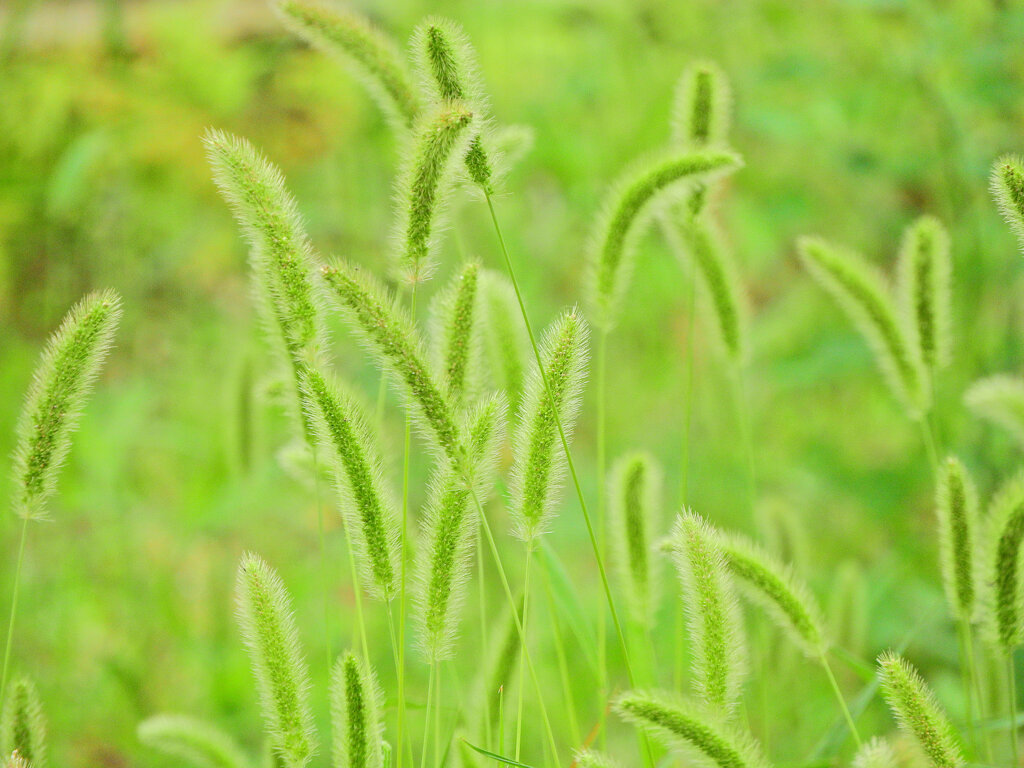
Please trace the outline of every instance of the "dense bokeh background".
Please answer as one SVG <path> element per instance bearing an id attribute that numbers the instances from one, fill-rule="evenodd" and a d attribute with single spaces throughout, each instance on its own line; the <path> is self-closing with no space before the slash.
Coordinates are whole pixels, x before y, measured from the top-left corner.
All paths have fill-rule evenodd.
<path id="1" fill-rule="evenodd" d="M 199 138 L 208 125 L 247 135 L 284 169 L 318 250 L 385 268 L 397 148 L 376 107 L 336 63 L 294 39 L 262 2 L 206 0 L 120 2 L 8 0 L 0 10 L 0 454 L 10 455 L 15 419 L 41 345 L 69 306 L 88 289 L 111 286 L 124 296 L 125 316 L 114 353 L 82 422 L 48 523 L 32 525 L 14 653 L 15 667 L 36 677 L 49 713 L 55 766 L 171 764 L 137 744 L 135 724 L 157 710 L 194 712 L 219 722 L 260 753 L 259 721 L 248 668 L 233 618 L 232 575 L 243 549 L 262 552 L 292 588 L 310 659 L 323 659 L 315 497 L 279 460 L 289 432 L 267 396 L 266 359 L 250 306 L 245 246 L 211 182 Z M 902 228 L 922 212 L 938 215 L 951 230 L 955 279 L 955 362 L 938 385 L 940 440 L 969 463 L 985 495 L 1020 463 L 1019 449 L 1007 436 L 970 415 L 961 404 L 964 388 L 980 375 L 1019 368 L 1024 274 L 1014 239 L 989 198 L 986 174 L 996 155 L 1024 149 L 1024 11 L 1015 1 L 831 0 L 807 4 L 780 0 L 390 0 L 360 7 L 403 43 L 423 15 L 440 12 L 461 22 L 477 47 L 497 120 L 533 126 L 535 147 L 513 172 L 497 204 L 537 324 L 581 299 L 584 242 L 606 185 L 633 156 L 664 143 L 673 84 L 689 60 L 711 57 L 729 74 L 735 94 L 734 142 L 747 164 L 729 183 L 719 213 L 741 269 L 753 310 L 751 359 L 746 375 L 760 504 L 753 520 L 746 499 L 746 461 L 726 377 L 707 323 L 697 317 L 691 502 L 714 522 L 771 537 L 792 522 L 789 550 L 827 608 L 848 651 L 864 660 L 902 642 L 959 717 L 955 635 L 943 609 L 933 531 L 932 482 L 920 435 L 881 383 L 867 346 L 795 261 L 795 236 L 815 232 L 849 244 L 890 269 Z M 609 350 L 610 454 L 645 446 L 666 465 L 665 520 L 676 504 L 684 401 L 687 277 L 658 236 L 644 239 L 627 312 Z M 811 753 L 835 714 L 823 678 L 797 658 L 770 649 L 776 635 L 753 629 L 762 650 L 747 708 L 779 762 L 797 763 Z M 567 497 L 551 539 L 584 602 L 599 606 L 596 576 L 576 504 Z M 495 268 L 500 255 L 482 203 L 463 204 L 454 225 L 467 249 Z M 339 366 L 372 399 L 378 380 L 347 333 L 334 333 Z M 596 496 L 593 400 L 589 391 L 576 449 L 587 494 Z M 350 616 L 352 600 L 337 517 L 328 516 L 339 615 Z M 0 527 L 0 593 L 5 617 L 19 528 L 11 515 Z M 401 413 L 390 400 L 387 427 L 393 483 L 401 463 Z M 413 500 L 418 505 L 428 465 L 421 451 L 414 465 Z M 673 615 L 665 608 L 658 642 L 670 657 Z M 317 706 L 325 714 L 324 665 L 313 663 Z M 840 667 L 841 680 L 852 696 L 864 683 L 852 667 Z M 391 696 L 390 652 L 383 641 L 376 653 Z M 892 728 L 881 707 L 872 706 L 867 730 Z M 579 668 L 579 697 L 591 696 L 594 683 Z M 0 499 L 10 493 L 7 471 L 0 473 Z M 454 265 L 457 252 L 449 239 L 444 264 Z M 352 629 L 339 620 L 338 644 Z M 456 667 L 471 677 L 474 658 Z"/>

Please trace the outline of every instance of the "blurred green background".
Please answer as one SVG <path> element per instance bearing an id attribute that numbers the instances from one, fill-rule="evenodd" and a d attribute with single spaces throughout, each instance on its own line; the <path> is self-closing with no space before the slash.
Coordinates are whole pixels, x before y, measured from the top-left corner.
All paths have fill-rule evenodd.
<path id="1" fill-rule="evenodd" d="M 15 418 L 41 345 L 69 306 L 89 289 L 110 286 L 124 296 L 125 315 L 115 352 L 82 421 L 49 522 L 32 526 L 14 654 L 16 666 L 37 678 L 50 716 L 55 765 L 163 764 L 133 735 L 137 721 L 158 710 L 187 711 L 214 718 L 258 751 L 260 722 L 230 596 L 238 555 L 253 548 L 277 567 L 293 592 L 310 659 L 323 658 L 315 499 L 277 460 L 288 429 L 266 396 L 266 358 L 250 307 L 245 248 L 211 181 L 198 137 L 208 125 L 248 136 L 284 169 L 318 249 L 385 269 L 397 148 L 375 105 L 337 64 L 291 37 L 262 2 L 42 2 L 6 0 L 0 16 L 0 455 L 10 455 Z M 1000 152 L 1024 150 L 1024 10 L 1017 2 L 610 0 L 390 0 L 359 6 L 403 43 L 424 14 L 440 13 L 460 21 L 477 47 L 497 120 L 533 126 L 536 146 L 512 174 L 497 204 L 536 324 L 582 298 L 583 245 L 606 186 L 632 157 L 667 141 L 670 98 L 681 69 L 694 58 L 714 58 L 732 79 L 735 98 L 734 142 L 747 164 L 730 182 L 719 211 L 753 304 L 753 352 L 747 375 L 763 534 L 778 517 L 799 522 L 798 565 L 836 616 L 854 616 L 846 645 L 865 659 L 917 632 L 908 651 L 940 691 L 956 693 L 955 637 L 943 611 L 932 522 L 932 484 L 919 434 L 884 388 L 866 345 L 796 263 L 794 237 L 813 232 L 850 244 L 888 270 L 903 227 L 922 212 L 939 215 L 953 234 L 956 360 L 939 386 L 941 439 L 975 471 L 984 495 L 1019 463 L 1019 450 L 1006 436 L 972 418 L 960 404 L 964 387 L 982 374 L 1018 369 L 1023 274 L 1015 241 L 987 195 L 987 170 Z M 625 317 L 610 346 L 610 455 L 645 446 L 667 467 L 665 519 L 675 505 L 683 414 L 686 277 L 659 237 L 644 238 Z M 694 509 L 727 526 L 755 531 L 746 506 L 745 455 L 711 329 L 697 317 L 691 490 Z M 807 693 L 773 702 L 772 729 L 792 736 L 777 748 L 780 760 L 797 760 L 812 748 L 831 718 L 824 682 L 792 660 L 772 673 L 798 675 Z M 576 505 L 566 500 L 552 539 L 585 598 L 598 604 L 596 577 Z M 461 205 L 455 224 L 470 251 L 497 269 L 499 253 L 482 203 Z M 334 339 L 340 367 L 373 398 L 378 378 L 340 328 Z M 576 444 L 584 486 L 595 496 L 593 401 L 589 393 Z M 337 517 L 329 517 L 339 607 L 352 604 Z M 12 515 L 0 527 L 4 612 L 19 529 Z M 402 417 L 392 401 L 388 416 L 392 481 L 399 480 Z M 414 467 L 416 504 L 428 466 L 421 451 Z M 324 711 L 322 664 L 314 664 L 317 705 Z M 378 648 L 386 689 L 390 651 Z M 666 648 L 674 624 L 662 611 Z M 8 473 L 2 472 L 0 498 L 9 496 Z"/>

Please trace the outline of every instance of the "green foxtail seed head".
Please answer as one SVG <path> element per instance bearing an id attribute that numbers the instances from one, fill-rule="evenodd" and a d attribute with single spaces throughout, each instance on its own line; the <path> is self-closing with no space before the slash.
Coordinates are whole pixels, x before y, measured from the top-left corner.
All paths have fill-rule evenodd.
<path id="1" fill-rule="evenodd" d="M 479 133 L 471 139 L 464 158 L 466 172 L 472 182 L 489 195 L 493 191 L 492 180 L 494 173 L 489 151 L 485 147 L 485 135 L 489 137 L 490 132 L 487 101 L 484 94 L 475 53 L 465 33 L 458 24 L 443 18 L 434 17 L 427 20 L 415 30 L 412 40 L 412 48 L 417 70 L 421 73 L 422 88 L 434 103 L 464 102 L 477 118 Z"/>
<path id="2" fill-rule="evenodd" d="M 895 751 L 889 743 L 883 739 L 876 737 L 866 742 L 856 753 L 851 764 L 853 768 L 897 768 L 898 762 Z"/>
<path id="3" fill-rule="evenodd" d="M 749 735 L 723 722 L 720 715 L 666 693 L 657 692 L 629 691 L 619 696 L 614 703 L 614 709 L 622 718 L 645 730 L 660 740 L 682 751 L 701 765 L 722 768 L 767 768 L 768 764 L 759 747 Z"/>
<path id="4" fill-rule="evenodd" d="M 712 62 L 695 62 L 684 70 L 677 85 L 671 113 L 672 143 L 682 147 L 697 149 L 726 143 L 730 125 L 731 93 L 727 78 L 718 66 Z"/>
<path id="5" fill-rule="evenodd" d="M 482 278 L 483 320 L 489 371 L 492 385 L 505 392 L 511 406 L 517 407 L 520 400 L 526 369 L 527 341 L 519 314 L 518 304 L 513 286 L 503 275 L 492 271 L 484 271 Z"/>
<path id="6" fill-rule="evenodd" d="M 424 518 L 423 540 L 416 568 L 417 594 L 417 615 L 421 648 L 428 659 L 434 661 L 450 658 L 453 654 L 460 610 L 465 598 L 479 522 L 468 486 L 446 461 L 441 461 L 431 478 Z M 485 490 L 489 487 L 499 447 L 503 441 L 507 407 L 504 397 L 498 394 L 485 401 L 470 413 L 465 430 L 477 497 L 481 504 L 486 502 Z"/>
<path id="7" fill-rule="evenodd" d="M 695 688 L 701 699 L 714 709 L 729 714 L 734 710 L 741 694 L 741 688 L 746 669 L 746 660 L 741 619 L 727 567 L 727 563 L 714 531 L 701 517 L 688 510 L 676 519 L 670 539 L 673 558 L 681 583 L 683 601 L 690 633 Z"/>
<path id="8" fill-rule="evenodd" d="M 279 576 L 257 554 L 245 553 L 240 563 L 237 579 L 237 595 L 238 617 L 254 674 L 266 730 L 277 756 L 286 768 L 304 768 L 315 752 L 314 723 L 309 701 L 309 673 L 299 642 L 290 598 Z"/>
<path id="9" fill-rule="evenodd" d="M 433 342 L 433 357 L 437 368 L 446 387 L 448 396 L 456 403 L 464 401 L 478 389 L 476 378 L 482 367 L 480 357 L 482 351 L 480 281 L 480 267 L 477 261 L 469 261 L 463 265 L 449 285 L 437 295 L 431 304 L 430 338 Z"/>
<path id="10" fill-rule="evenodd" d="M 964 762 L 953 727 L 931 691 L 914 668 L 900 656 L 891 652 L 887 652 L 879 658 L 879 677 L 884 696 L 900 727 L 906 734 L 916 740 L 934 768 L 959 768 Z"/>
<path id="11" fill-rule="evenodd" d="M 816 659 L 823 655 L 828 646 L 822 626 L 821 612 L 810 591 L 789 566 L 780 562 L 761 547 L 748 539 L 738 536 L 720 535 L 719 544 L 730 572 L 752 601 L 760 605 L 776 623 L 808 657 Z"/>
<path id="12" fill-rule="evenodd" d="M 662 228 L 672 250 L 681 260 L 687 258 L 691 259 L 705 291 L 708 300 L 705 305 L 712 324 L 717 328 L 719 337 L 729 357 L 735 361 L 741 361 L 746 349 L 747 323 L 747 310 L 735 264 L 720 230 L 709 217 L 695 218 L 684 222 L 675 217 L 663 217 Z"/>
<path id="13" fill-rule="evenodd" d="M 464 456 L 452 403 L 433 377 L 424 361 L 422 346 L 411 320 L 399 309 L 391 296 L 373 279 L 357 268 L 342 262 L 323 268 L 323 278 L 332 294 L 336 298 L 352 328 L 374 355 L 382 367 L 389 371 L 409 411 L 415 415 L 417 423 L 428 440 L 446 455 L 454 466 L 460 466 Z"/>
<path id="14" fill-rule="evenodd" d="M 309 439 L 309 430 L 302 411 L 299 383 L 302 366 L 318 364 L 326 345 L 320 296 L 313 279 L 315 257 L 295 201 L 287 189 L 282 173 L 246 140 L 220 131 L 208 131 L 203 139 L 218 188 L 230 207 L 251 249 L 251 262 L 258 308 L 273 350 L 279 357 L 292 383 L 293 397 L 289 399 L 289 406 L 304 438 Z"/>
<path id="15" fill-rule="evenodd" d="M 352 397 L 340 394 L 316 369 L 306 368 L 303 373 L 302 386 L 307 416 L 315 434 L 331 459 L 339 497 L 339 508 L 345 521 L 345 528 L 353 543 L 356 557 L 364 572 L 364 583 L 376 597 L 389 601 L 397 593 L 396 581 L 399 559 L 399 529 L 396 508 L 383 480 L 383 467 L 377 447 L 377 442 L 360 407 Z"/>
<path id="16" fill-rule="evenodd" d="M 798 250 L 803 263 L 810 273 L 834 299 L 868 341 L 891 389 L 915 418 L 927 410 L 929 400 L 919 357 L 913 350 L 902 325 L 898 322 L 893 300 L 881 275 L 856 254 L 851 251 L 832 245 L 819 238 L 803 237 L 798 242 Z"/>
<path id="17" fill-rule="evenodd" d="M 674 149 L 646 159 L 630 168 L 619 177 L 607 195 L 594 229 L 589 250 L 590 273 L 589 286 L 590 301 L 596 324 L 607 329 L 614 327 L 620 302 L 630 278 L 636 241 L 657 200 L 668 191 L 675 189 L 681 183 L 707 182 L 740 166 L 740 158 L 732 152 L 716 149 L 685 151 Z"/>
<path id="18" fill-rule="evenodd" d="M 923 216 L 908 227 L 904 235 L 898 259 L 899 298 L 905 318 L 908 338 L 928 370 L 934 372 L 948 364 L 951 353 L 951 313 L 950 284 L 951 266 L 949 236 L 939 220 L 930 216 Z"/>
<path id="19" fill-rule="evenodd" d="M 940 564 L 945 592 L 952 614 L 962 620 L 971 621 L 974 612 L 977 580 L 976 565 L 976 531 L 978 516 L 978 499 L 974 484 L 964 465 L 956 458 L 950 456 L 942 466 L 937 491 L 936 506 L 940 553 Z"/>
<path id="20" fill-rule="evenodd" d="M 181 759 L 199 768 L 250 768 L 250 761 L 232 738 L 218 728 L 204 721 L 184 715 L 165 714 L 151 717 L 139 724 L 137 732 L 139 740 L 146 745 L 175 758 Z"/>
<path id="21" fill-rule="evenodd" d="M 304 0 L 280 0 L 276 6 L 283 19 L 293 32 L 308 42 L 340 60 L 362 83 L 395 128 L 402 134 L 411 129 L 421 109 L 412 80 L 399 51 L 392 41 L 362 16 L 351 11 Z"/>
<path id="22" fill-rule="evenodd" d="M 121 314 L 119 297 L 110 290 L 88 294 L 68 312 L 57 331 L 49 339 L 34 373 L 17 425 L 17 442 L 13 458 L 14 492 L 14 512 L 24 519 L 46 519 L 46 503 L 55 491 L 57 476 L 70 448 L 71 436 L 76 426 L 87 397 L 112 342 Z"/>
<path id="23" fill-rule="evenodd" d="M 1024 473 L 1020 473 L 1004 484 L 991 502 L 984 542 L 982 584 L 986 585 L 986 604 L 982 613 L 988 620 L 990 637 L 1005 653 L 1009 653 L 1024 640 L 1024 580 L 1021 573 L 1021 546 L 1024 539 Z"/>
<path id="24" fill-rule="evenodd" d="M 382 697 L 374 671 L 350 652 L 346 652 L 337 662 L 332 673 L 330 688 L 330 702 L 334 747 L 333 763 L 338 768 L 383 768 L 383 728 L 380 705 Z"/>
<path id="25" fill-rule="evenodd" d="M 395 237 L 398 256 L 398 272 L 401 279 L 415 285 L 429 278 L 434 268 L 433 255 L 438 245 L 437 233 L 441 226 L 454 179 L 454 159 L 461 158 L 474 134 L 473 113 L 462 102 L 444 102 L 420 118 L 415 126 L 409 149 L 399 176 L 396 197 L 398 208 L 398 224 Z"/>
<path id="26" fill-rule="evenodd" d="M 1024 443 L 1024 381 L 1019 377 L 1003 374 L 999 374 L 975 381 L 967 390 L 964 400 L 969 409 L 979 416 L 1005 429 L 1020 443 Z"/>
<path id="27" fill-rule="evenodd" d="M 656 565 L 652 543 L 655 531 L 659 530 L 659 511 L 661 504 L 661 470 L 654 458 L 645 452 L 621 457 L 612 468 L 609 484 L 609 506 L 613 551 L 622 583 L 629 600 L 630 615 L 639 626 L 649 626 L 653 620 L 654 609 L 657 604 Z"/>
<path id="28" fill-rule="evenodd" d="M 1019 239 L 1022 249 L 1024 249 L 1024 160 L 1018 156 L 1008 155 L 998 159 L 993 168 L 991 178 L 991 189 L 1001 213 Z"/>
<path id="29" fill-rule="evenodd" d="M 609 756 L 607 754 L 588 749 L 575 751 L 573 764 L 579 768 L 620 768 L 620 764 Z"/>
<path id="30" fill-rule="evenodd" d="M 46 768 L 47 763 L 46 744 L 46 723 L 39 697 L 34 683 L 28 677 L 22 677 L 13 681 L 7 689 L 0 724 L 0 752 L 5 755 L 15 752 L 33 768 Z"/>
<path id="31" fill-rule="evenodd" d="M 539 351 L 544 375 L 534 364 L 528 377 L 518 413 L 514 441 L 514 460 L 511 472 L 511 509 L 516 536 L 529 543 L 544 532 L 553 515 L 566 470 L 566 461 L 559 433 L 560 422 L 566 438 L 570 439 L 580 404 L 586 374 L 589 332 L 582 315 L 575 309 L 565 313 L 546 330 L 540 341 Z"/>

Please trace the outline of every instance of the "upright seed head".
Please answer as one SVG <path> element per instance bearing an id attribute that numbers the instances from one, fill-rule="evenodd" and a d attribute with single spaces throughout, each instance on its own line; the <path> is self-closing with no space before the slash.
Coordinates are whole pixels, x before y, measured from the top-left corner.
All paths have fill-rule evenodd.
<path id="1" fill-rule="evenodd" d="M 641 626 L 648 626 L 652 623 L 654 609 L 657 604 L 656 563 L 653 559 L 652 537 L 659 524 L 658 518 L 661 501 L 661 470 L 654 458 L 645 452 L 621 457 L 613 467 L 609 487 L 609 506 L 614 553 L 622 583 L 629 598 L 630 613 L 634 621 Z"/>
<path id="2" fill-rule="evenodd" d="M 994 165 L 991 177 L 991 189 L 1001 213 L 1019 239 L 1023 251 L 1024 249 L 1024 160 L 1017 156 L 1007 155 L 999 159 Z"/>
<path id="3" fill-rule="evenodd" d="M 482 276 L 482 291 L 484 330 L 491 382 L 495 387 L 504 391 L 512 407 L 518 406 L 522 391 L 526 367 L 527 343 L 519 313 L 516 295 L 513 286 L 504 276 L 492 271 L 485 271 Z"/>
<path id="4" fill-rule="evenodd" d="M 309 701 L 309 672 L 300 646 L 289 595 L 278 575 L 257 554 L 245 553 L 240 563 L 237 580 L 237 600 L 239 620 L 255 678 L 266 730 L 276 754 L 286 768 L 304 768 L 315 752 L 314 723 Z"/>
<path id="5" fill-rule="evenodd" d="M 396 198 L 399 207 L 396 234 L 399 277 L 412 285 L 429 278 L 434 268 L 433 257 L 438 245 L 437 233 L 441 226 L 453 183 L 454 161 L 463 157 L 468 143 L 473 137 L 473 113 L 461 102 L 444 102 L 418 120 L 411 138 L 411 146 L 400 173 Z"/>
<path id="6" fill-rule="evenodd" d="M 974 612 L 977 580 L 975 550 L 978 500 L 974 484 L 964 465 L 957 458 L 949 457 L 942 467 L 937 490 L 936 506 L 940 553 L 940 566 L 947 600 L 953 615 L 962 620 L 971 621 Z"/>
<path id="7" fill-rule="evenodd" d="M 964 762 L 955 732 L 946 715 L 937 702 L 931 690 L 924 682 L 918 673 L 906 660 L 893 652 L 887 652 L 879 658 L 879 676 L 883 693 L 901 729 L 918 742 L 933 768 L 959 768 Z"/>
<path id="8" fill-rule="evenodd" d="M 399 559 L 399 526 L 395 505 L 383 480 L 383 467 L 376 440 L 361 409 L 352 397 L 341 395 L 316 369 L 306 368 L 303 372 L 302 387 L 307 415 L 315 435 L 331 459 L 340 501 L 339 508 L 345 521 L 345 528 L 353 543 L 357 561 L 361 564 L 366 583 L 374 596 L 390 601 L 397 593 L 396 581 Z"/>
<path id="9" fill-rule="evenodd" d="M 730 122 L 731 96 L 728 80 L 719 67 L 712 62 L 696 62 L 687 67 L 682 74 L 677 85 L 671 113 L 672 141 L 676 145 L 695 149 L 725 144 Z"/>
<path id="10" fill-rule="evenodd" d="M 559 423 L 569 441 L 580 405 L 586 373 L 589 331 L 579 311 L 572 310 L 565 313 L 548 328 L 541 339 L 539 349 L 543 372 L 534 365 L 527 380 L 519 410 L 514 440 L 514 460 L 511 477 L 512 513 L 516 535 L 528 543 L 544 533 L 553 515 L 566 470 L 566 460 L 559 433 Z"/>
<path id="11" fill-rule="evenodd" d="M 46 503 L 55 491 L 57 476 L 70 448 L 71 436 L 77 424 L 89 392 L 111 345 L 121 314 L 119 297 L 110 290 L 87 295 L 68 312 L 57 331 L 49 339 L 35 371 L 16 428 L 17 442 L 13 459 L 14 489 L 14 512 L 24 519 L 46 519 Z"/>
<path id="12" fill-rule="evenodd" d="M 851 764 L 853 768 L 897 768 L 898 762 L 895 751 L 889 743 L 883 739 L 876 737 L 866 742 L 856 753 Z"/>
<path id="13" fill-rule="evenodd" d="M 707 182 L 740 166 L 740 158 L 733 153 L 716 149 L 685 151 L 675 149 L 644 160 L 622 174 L 607 194 L 591 238 L 590 255 L 589 297 L 596 324 L 607 329 L 614 326 L 621 300 L 630 278 L 636 241 L 657 200 L 680 184 Z"/>
<path id="14" fill-rule="evenodd" d="M 927 409 L 929 399 L 919 356 L 914 353 L 902 325 L 898 322 L 893 300 L 881 276 L 859 256 L 851 251 L 832 245 L 818 238 L 805 237 L 798 240 L 798 250 L 805 266 L 811 274 L 833 298 L 867 340 L 875 353 L 876 360 L 893 392 L 915 418 Z"/>
<path id="15" fill-rule="evenodd" d="M 34 683 L 28 677 L 22 677 L 13 681 L 7 689 L 0 724 L 0 753 L 7 755 L 15 753 L 33 768 L 46 768 L 47 762 L 46 735 L 46 722 L 41 703 Z"/>
<path id="16" fill-rule="evenodd" d="M 383 768 L 383 727 L 380 707 L 381 695 L 377 681 L 372 669 L 362 662 L 351 652 L 346 652 L 336 663 L 331 676 L 330 699 L 334 749 L 333 761 L 336 768 Z"/>
<path id="17" fill-rule="evenodd" d="M 397 48 L 391 40 L 362 16 L 351 11 L 302 0 L 278 0 L 276 7 L 284 20 L 294 33 L 341 61 L 362 83 L 395 128 L 402 134 L 411 129 L 420 110 L 420 106 L 411 77 Z"/>
<path id="18" fill-rule="evenodd" d="M 220 729 L 202 720 L 183 715 L 166 714 L 151 717 L 139 724 L 137 731 L 139 740 L 144 744 L 173 757 L 184 760 L 200 768 L 250 768 L 250 761 L 234 740 Z"/>
<path id="19" fill-rule="evenodd" d="M 668 694 L 657 692 L 629 691 L 619 696 L 614 703 L 614 709 L 620 716 L 696 760 L 701 765 L 723 768 L 767 768 L 768 764 L 759 747 L 750 736 L 724 722 L 719 715 Z"/>
<path id="20" fill-rule="evenodd" d="M 951 319 L 950 280 L 951 268 L 949 236 L 939 220 L 929 215 L 916 220 L 905 232 L 898 259 L 899 296 L 905 318 L 908 337 L 927 369 L 933 372 L 949 364 L 951 350 Z"/>
<path id="21" fill-rule="evenodd" d="M 969 409 L 979 416 L 1005 429 L 1020 443 L 1024 443 L 1024 380 L 1017 376 L 998 374 L 975 381 L 967 390 L 964 400 Z"/>
<path id="22" fill-rule="evenodd" d="M 480 267 L 477 261 L 468 261 L 459 270 L 450 284 L 436 296 L 431 306 L 431 330 L 430 337 L 434 342 L 433 355 L 450 398 L 456 403 L 461 402 L 474 393 L 477 388 L 475 379 L 481 368 L 481 330 Z"/>
<path id="23" fill-rule="evenodd" d="M 987 518 L 987 530 L 985 535 L 982 585 L 986 585 L 986 604 L 982 614 L 987 618 L 990 637 L 1007 655 L 1024 640 L 1024 580 L 1021 573 L 1021 546 L 1024 541 L 1024 472 L 1010 479 L 993 498 Z"/>
<path id="24" fill-rule="evenodd" d="M 689 510 L 678 516 L 670 538 L 672 554 L 681 583 L 683 600 L 692 644 L 694 685 L 699 696 L 711 707 L 728 715 L 734 711 L 740 698 L 743 679 L 746 673 L 745 652 L 741 619 L 727 568 L 727 563 L 715 532 L 701 517 Z"/>

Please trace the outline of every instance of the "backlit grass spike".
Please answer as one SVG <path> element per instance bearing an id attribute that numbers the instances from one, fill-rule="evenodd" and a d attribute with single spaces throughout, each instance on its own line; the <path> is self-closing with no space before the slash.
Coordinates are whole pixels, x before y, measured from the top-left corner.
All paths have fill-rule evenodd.
<path id="1" fill-rule="evenodd" d="M 908 336 L 928 371 L 934 372 L 948 365 L 951 355 L 951 302 L 950 295 L 951 265 L 949 236 L 941 222 L 933 216 L 923 216 L 908 227 L 904 235 L 898 258 L 899 297 L 905 317 Z"/>
<path id="2" fill-rule="evenodd" d="M 351 652 L 346 652 L 338 660 L 332 672 L 330 688 L 330 703 L 333 737 L 333 768 L 381 768 L 385 765 L 383 751 L 383 722 L 381 716 L 382 695 L 373 670 L 368 667 Z"/>
<path id="3" fill-rule="evenodd" d="M 1000 211 L 1007 222 L 1018 238 L 1022 250 L 1024 250 L 1024 159 L 1018 156 L 1006 155 L 999 159 L 993 167 L 991 178 L 991 189 Z"/>
<path id="4" fill-rule="evenodd" d="M 866 742 L 855 754 L 851 764 L 853 768 L 897 768 L 898 762 L 896 753 L 889 741 L 876 737 Z"/>
<path id="5" fill-rule="evenodd" d="M 714 62 L 702 61 L 691 64 L 685 68 L 677 84 L 671 112 L 672 142 L 680 146 L 695 148 L 702 148 L 711 145 L 725 145 L 729 129 L 732 97 L 728 80 L 720 68 Z"/>
<path id="6" fill-rule="evenodd" d="M 986 522 L 981 579 L 980 583 L 986 586 L 984 594 L 985 602 L 981 614 L 987 621 L 990 639 L 1009 655 L 1024 639 L 1024 578 L 1021 567 L 1021 549 L 1024 542 L 1024 473 L 1019 473 L 1004 484 L 992 500 Z"/>
<path id="7" fill-rule="evenodd" d="M 941 469 L 937 491 L 936 506 L 940 555 L 940 568 L 947 600 L 953 615 L 959 619 L 970 622 L 974 614 L 977 585 L 977 559 L 976 555 L 978 512 L 978 499 L 974 484 L 964 465 L 954 457 L 948 457 Z"/>
<path id="8" fill-rule="evenodd" d="M 484 334 L 490 382 L 493 386 L 504 391 L 512 408 L 518 406 L 526 374 L 526 363 L 528 343 L 519 315 L 517 300 L 513 286 L 503 275 L 486 269 L 481 276 Z"/>
<path id="9" fill-rule="evenodd" d="M 482 318 L 480 282 L 480 264 L 475 261 L 468 261 L 460 268 L 451 282 L 435 298 L 431 305 L 430 337 L 433 343 L 433 356 L 446 386 L 448 394 L 456 404 L 472 397 L 479 388 L 478 378 L 483 366 L 480 357 L 482 353 Z"/>
<path id="10" fill-rule="evenodd" d="M 657 604 L 657 563 L 652 542 L 659 527 L 658 512 L 661 506 L 661 470 L 654 458 L 646 453 L 636 453 L 620 458 L 612 468 L 609 486 L 609 507 L 611 527 L 611 540 L 621 582 L 629 598 L 628 605 L 631 617 L 639 626 L 649 626 L 653 620 L 654 609 Z"/>
<path id="11" fill-rule="evenodd" d="M 33 768 L 46 768 L 48 762 L 47 755 L 46 722 L 38 692 L 32 680 L 26 677 L 20 677 L 11 682 L 6 691 L 0 723 L 0 753 L 7 755 L 15 752 Z"/>

